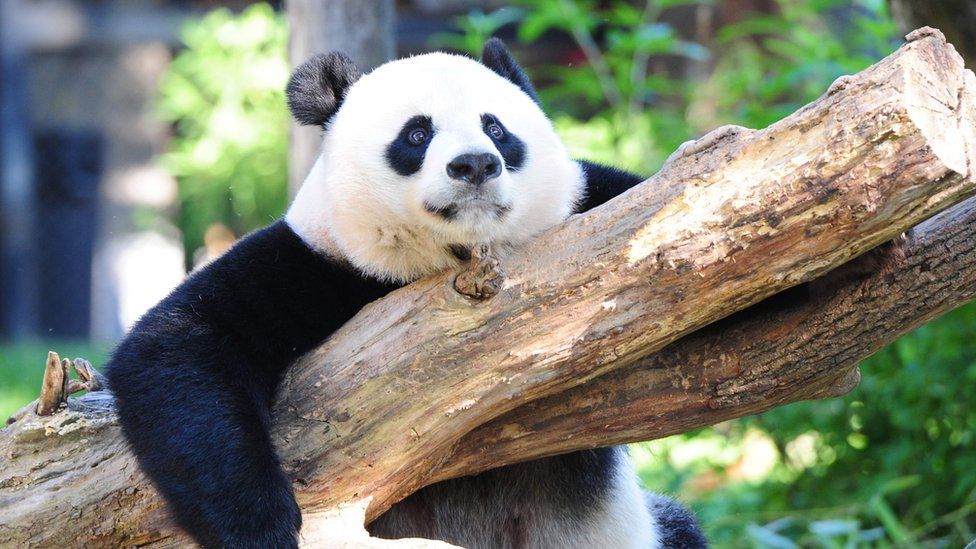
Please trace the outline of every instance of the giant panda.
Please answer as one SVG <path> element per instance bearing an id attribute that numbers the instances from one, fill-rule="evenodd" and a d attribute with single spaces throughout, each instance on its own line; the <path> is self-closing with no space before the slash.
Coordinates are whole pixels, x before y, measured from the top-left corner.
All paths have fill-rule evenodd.
<path id="1" fill-rule="evenodd" d="M 389 62 L 364 75 L 340 52 L 314 57 L 295 71 L 285 91 L 291 111 L 298 122 L 323 127 L 321 153 L 283 219 L 245 237 L 224 255 L 198 271 L 140 319 L 114 352 L 107 369 L 124 433 L 140 465 L 164 497 L 176 521 L 204 547 L 251 548 L 297 548 L 301 517 L 289 482 L 281 468 L 269 435 L 270 407 L 283 372 L 299 357 L 314 348 L 368 303 L 415 279 L 462 264 L 469 249 L 483 242 L 504 253 L 571 215 L 606 202 L 643 179 L 619 170 L 571 159 L 541 108 L 533 86 L 501 41 L 492 38 L 484 48 L 481 62 L 459 55 L 432 53 Z M 576 452 L 431 485 L 404 500 L 369 525 L 370 533 L 382 538 L 426 537 L 472 548 L 583 547 L 609 548 L 702 547 L 706 542 L 690 513 L 670 499 L 642 492 L 622 447 Z"/>

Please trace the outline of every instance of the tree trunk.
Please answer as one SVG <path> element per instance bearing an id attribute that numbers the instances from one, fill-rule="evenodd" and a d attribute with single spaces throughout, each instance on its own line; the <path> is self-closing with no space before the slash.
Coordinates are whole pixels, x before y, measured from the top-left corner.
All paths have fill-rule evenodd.
<path id="1" fill-rule="evenodd" d="M 372 69 L 395 56 L 395 12 L 393 0 L 286 0 L 289 29 L 289 58 L 292 68 L 297 67 L 312 56 L 337 50 L 345 52 L 364 71 Z M 294 197 L 317 156 L 321 141 L 321 128 L 301 126 L 293 121 L 291 129 L 291 141 L 289 149 L 289 194 Z"/>
<path id="2" fill-rule="evenodd" d="M 937 31 L 920 30 L 899 51 L 856 76 L 841 79 L 820 99 L 763 131 L 723 128 L 684 148 L 654 178 L 601 208 L 572 218 L 500 264 L 505 273 L 493 298 L 477 301 L 456 293 L 454 272 L 425 279 L 372 304 L 290 371 L 276 407 L 274 435 L 307 517 L 303 535 L 308 542 L 335 545 L 337 537 L 362 535 L 361 524 L 422 485 L 508 463 L 584 448 L 654 438 L 799 400 L 839 394 L 856 383 L 856 363 L 899 334 L 973 296 L 973 202 L 931 221 L 883 253 L 857 259 L 830 279 L 727 319 L 680 341 L 682 336 L 842 264 L 976 192 L 971 164 L 976 155 L 975 78 Z M 52 416 L 40 417 L 28 410 L 0 436 L 0 450 L 10 460 L 0 475 L 0 544 L 116 546 L 120 544 L 172 545 L 186 542 L 167 520 L 158 496 L 138 471 L 111 412 L 91 409 L 109 399 L 96 392 Z M 499 274 L 487 257 L 472 277 Z"/>
<path id="3" fill-rule="evenodd" d="M 525 404 L 464 436 L 433 474 L 434 480 L 443 480 L 477 471 L 577 449 L 661 438 L 740 416 L 760 413 L 794 401 L 839 396 L 854 388 L 859 380 L 858 363 L 912 329 L 976 297 L 976 198 L 971 198 L 916 227 L 906 235 L 844 265 L 812 283 L 782 293 L 687 336 L 653 354 L 613 372 L 566 391 Z"/>

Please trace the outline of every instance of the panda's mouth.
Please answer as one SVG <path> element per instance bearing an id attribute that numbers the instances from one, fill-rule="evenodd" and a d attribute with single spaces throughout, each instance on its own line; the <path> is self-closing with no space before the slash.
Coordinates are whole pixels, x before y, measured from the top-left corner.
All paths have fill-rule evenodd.
<path id="1" fill-rule="evenodd" d="M 457 216 L 459 211 L 457 205 L 453 203 L 443 207 L 435 206 L 425 201 L 424 205 L 424 209 L 428 212 L 445 220 L 449 221 L 454 220 Z"/>
<path id="2" fill-rule="evenodd" d="M 512 209 L 511 205 L 499 204 L 493 201 L 483 198 L 475 197 L 441 206 L 432 204 L 429 202 L 424 201 L 424 209 L 428 212 L 446 221 L 456 221 L 463 213 L 470 212 L 475 214 L 492 213 L 496 219 L 501 219 Z"/>

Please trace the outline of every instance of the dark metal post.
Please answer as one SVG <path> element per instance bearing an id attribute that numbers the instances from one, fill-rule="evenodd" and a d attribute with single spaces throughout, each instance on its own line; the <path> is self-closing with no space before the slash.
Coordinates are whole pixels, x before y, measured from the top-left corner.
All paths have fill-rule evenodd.
<path id="1" fill-rule="evenodd" d="M 39 280 L 43 289 L 38 299 L 41 323 L 45 337 L 66 338 L 88 338 L 90 334 L 92 270 L 92 260 L 95 240 L 99 186 L 103 175 L 104 139 L 99 131 L 62 128 L 52 128 L 38 132 L 36 139 L 36 176 L 39 200 L 37 206 L 39 212 L 38 235 L 41 244 L 36 252 L 39 263 Z"/>

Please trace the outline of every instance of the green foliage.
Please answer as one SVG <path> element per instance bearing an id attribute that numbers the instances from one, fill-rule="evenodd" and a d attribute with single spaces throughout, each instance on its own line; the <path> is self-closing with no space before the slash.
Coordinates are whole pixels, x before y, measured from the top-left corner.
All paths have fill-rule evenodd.
<path id="1" fill-rule="evenodd" d="M 269 223 L 285 209 L 287 197 L 287 144 L 288 116 L 283 90 L 288 78 L 285 21 L 266 4 L 256 4 L 236 15 L 227 10 L 215 10 L 187 25 L 181 35 L 185 48 L 177 54 L 160 84 L 158 110 L 161 117 L 174 124 L 176 134 L 162 160 L 165 166 L 178 178 L 180 203 L 179 226 L 182 230 L 188 266 L 192 265 L 193 253 L 202 246 L 205 230 L 213 223 L 223 223 L 238 235 Z"/>
<path id="2" fill-rule="evenodd" d="M 715 47 L 721 52 L 711 76 L 698 89 L 696 101 L 709 105 L 709 116 L 695 122 L 698 132 L 716 124 L 733 123 L 755 128 L 764 127 L 786 116 L 823 93 L 831 82 L 839 76 L 856 73 L 895 49 L 895 26 L 887 15 L 884 3 L 874 0 L 856 0 L 852 2 L 825 0 L 810 2 L 795 0 L 778 0 L 779 14 L 756 14 L 738 23 L 723 27 L 717 34 Z"/>
<path id="3" fill-rule="evenodd" d="M 477 56 L 484 41 L 504 25 L 517 22 L 519 40 L 532 43 L 548 32 L 562 32 L 573 37 L 587 57 L 586 62 L 570 66 L 529 67 L 536 81 L 546 84 L 540 88 L 541 99 L 553 117 L 556 128 L 565 138 L 575 156 L 645 172 L 658 168 L 670 152 L 692 136 L 684 114 L 691 96 L 691 87 L 663 70 L 647 70 L 650 57 L 666 55 L 697 61 L 706 61 L 710 54 L 703 46 L 679 37 L 672 26 L 658 19 L 663 9 L 671 5 L 701 3 L 686 0 L 648 3 L 641 10 L 627 2 L 617 1 L 604 8 L 595 0 L 558 0 L 551 2 L 520 0 L 517 8 L 505 8 L 489 14 L 476 12 L 459 20 L 460 34 L 437 37 L 433 44 L 452 47 Z M 606 36 L 605 44 L 597 44 L 595 34 L 598 29 Z"/>
<path id="4" fill-rule="evenodd" d="M 476 10 L 464 16 L 455 18 L 454 22 L 460 32 L 439 34 L 432 37 L 430 41 L 430 46 L 435 49 L 450 49 L 467 53 L 475 58 L 479 57 L 484 43 L 493 36 L 505 25 L 518 21 L 524 17 L 525 12 L 518 8 L 503 8 L 487 14 L 480 10 Z"/>
<path id="5" fill-rule="evenodd" d="M 559 1 L 540 4 L 525 18 L 519 28 L 519 39 L 530 42 L 548 31 L 559 31 L 572 36 L 585 56 L 585 63 L 568 67 L 546 67 L 537 71 L 540 78 L 553 82 L 542 91 L 542 99 L 554 115 L 556 129 L 573 145 L 572 152 L 580 157 L 612 164 L 644 173 L 658 169 L 668 154 L 693 135 L 684 115 L 692 96 L 692 87 L 665 68 L 653 68 L 650 59 L 663 56 L 674 57 L 690 62 L 702 62 L 710 59 L 710 52 L 701 45 L 681 38 L 672 26 L 660 20 L 663 10 L 671 4 L 703 2 L 646 2 L 642 10 L 627 2 L 613 2 L 604 9 L 595 1 Z M 597 43 L 596 33 L 598 29 L 605 38 L 602 45 Z"/>
<path id="6" fill-rule="evenodd" d="M 721 124 L 734 123 L 750 127 L 765 127 L 820 95 L 837 76 L 857 72 L 894 49 L 894 27 L 880 0 L 857 0 L 853 2 L 780 0 L 777 14 L 759 14 L 719 30 L 711 49 L 681 37 L 674 27 L 660 18 L 665 9 L 681 5 L 712 5 L 706 0 L 650 0 L 641 7 L 627 1 L 557 0 L 550 2 L 519 0 L 517 8 L 506 8 L 487 14 L 476 12 L 458 20 L 459 34 L 438 36 L 433 44 L 450 47 L 478 55 L 482 42 L 507 24 L 516 23 L 520 40 L 529 44 L 551 31 L 571 36 L 585 56 L 584 62 L 568 66 L 529 67 L 535 80 L 545 84 L 539 92 L 544 104 L 574 155 L 646 173 L 656 170 L 681 143 Z M 673 67 L 675 59 L 711 67 L 709 78 L 693 82 Z"/>

